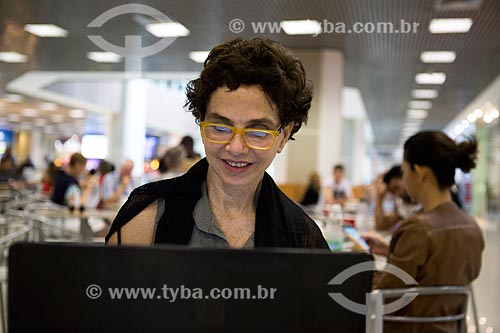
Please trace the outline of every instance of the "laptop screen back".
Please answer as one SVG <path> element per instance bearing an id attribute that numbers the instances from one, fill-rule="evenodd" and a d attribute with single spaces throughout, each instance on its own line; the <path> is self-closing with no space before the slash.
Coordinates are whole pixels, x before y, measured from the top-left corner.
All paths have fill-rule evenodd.
<path id="1" fill-rule="evenodd" d="M 371 255 L 355 253 L 333 253 L 308 250 L 256 250 L 198 249 L 174 247 L 114 247 L 79 245 L 19 243 L 11 247 L 9 265 L 9 332 L 33 331 L 72 332 L 107 331 L 132 332 L 203 332 L 214 331 L 247 332 L 282 331 L 293 332 L 312 332 L 330 330 L 341 332 L 365 332 L 365 316 L 351 312 L 333 300 L 328 294 L 337 291 L 354 302 L 365 304 L 365 294 L 371 290 L 371 272 L 358 273 L 339 285 L 328 284 L 336 275 L 353 265 L 373 259 Z"/>

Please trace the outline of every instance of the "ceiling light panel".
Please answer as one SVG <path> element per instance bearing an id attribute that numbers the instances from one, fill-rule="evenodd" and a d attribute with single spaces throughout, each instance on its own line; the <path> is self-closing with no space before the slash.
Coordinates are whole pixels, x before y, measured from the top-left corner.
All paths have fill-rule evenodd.
<path id="1" fill-rule="evenodd" d="M 39 37 L 65 37 L 68 35 L 68 31 L 57 26 L 53 24 L 28 24 L 24 26 L 25 31 L 26 31 L 31 33 Z"/>
<path id="2" fill-rule="evenodd" d="M 406 114 L 407 116 L 407 118 L 414 119 L 424 119 L 428 117 L 428 112 L 427 110 L 419 109 L 409 109 Z"/>
<path id="3" fill-rule="evenodd" d="M 429 27 L 429 31 L 434 34 L 451 33 L 465 33 L 469 31 L 473 21 L 469 18 L 436 18 L 431 20 Z"/>
<path id="4" fill-rule="evenodd" d="M 431 109 L 432 107 L 432 102 L 428 101 L 413 100 L 408 103 L 408 108 L 413 109 Z"/>
<path id="5" fill-rule="evenodd" d="M 25 55 L 21 54 L 17 52 L 0 52 L 0 61 L 10 63 L 23 63 L 27 61 L 28 57 Z"/>
<path id="6" fill-rule="evenodd" d="M 121 57 L 117 54 L 112 52 L 88 52 L 87 54 L 87 58 L 93 61 L 101 63 L 117 63 L 121 61 Z"/>
<path id="7" fill-rule="evenodd" d="M 455 61 L 456 57 L 456 53 L 452 51 L 424 51 L 426 52 L 422 52 L 420 58 L 423 63 L 451 63 Z"/>
<path id="8" fill-rule="evenodd" d="M 420 73 L 416 74 L 415 81 L 418 84 L 442 84 L 446 81 L 446 77 L 445 73 L 440 72 L 436 72 L 434 73 Z"/>
<path id="9" fill-rule="evenodd" d="M 280 22 L 280 26 L 286 34 L 291 35 L 314 35 L 321 34 L 322 30 L 320 22 L 313 20 L 287 20 Z"/>
<path id="10" fill-rule="evenodd" d="M 210 51 L 191 51 L 193 52 L 189 52 L 189 58 L 195 62 L 200 63 L 205 63 L 203 62 L 207 59 L 209 52 Z"/>
<path id="11" fill-rule="evenodd" d="M 413 89 L 411 94 L 413 98 L 420 99 L 434 99 L 438 97 L 438 91 L 434 89 L 415 89 L 414 91 Z"/>
<path id="12" fill-rule="evenodd" d="M 164 23 L 154 23 L 146 25 L 146 30 L 155 36 L 160 38 L 171 37 L 184 37 L 189 35 L 190 31 L 183 25 L 177 22 L 168 22 Z"/>

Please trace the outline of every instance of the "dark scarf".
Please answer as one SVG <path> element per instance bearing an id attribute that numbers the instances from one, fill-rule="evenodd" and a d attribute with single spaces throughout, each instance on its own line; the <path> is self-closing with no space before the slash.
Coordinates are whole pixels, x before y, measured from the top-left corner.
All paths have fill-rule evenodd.
<path id="1" fill-rule="evenodd" d="M 165 211 L 160 220 L 155 234 L 155 243 L 178 244 L 189 245 L 195 223 L 193 213 L 196 204 L 202 196 L 201 185 L 206 179 L 208 164 L 207 159 L 202 159 L 191 168 L 185 175 L 172 179 L 146 184 L 135 190 L 117 215 L 107 236 L 106 240 L 131 219 L 152 203 L 159 198 L 165 198 Z M 256 247 L 318 247 L 323 248 L 327 246 L 319 230 L 311 219 L 296 205 L 281 192 L 269 175 L 265 173 L 262 183 L 257 206 L 254 241 Z"/>

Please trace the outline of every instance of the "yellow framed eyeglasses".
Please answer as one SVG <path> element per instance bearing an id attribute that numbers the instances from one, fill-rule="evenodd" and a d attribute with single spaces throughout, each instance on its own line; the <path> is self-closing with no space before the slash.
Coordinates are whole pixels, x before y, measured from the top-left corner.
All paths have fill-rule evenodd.
<path id="1" fill-rule="evenodd" d="M 236 128 L 236 127 L 218 123 L 208 122 L 200 122 L 200 128 L 203 138 L 210 142 L 220 144 L 227 144 L 233 140 L 235 134 L 241 135 L 244 143 L 250 148 L 261 150 L 265 150 L 270 149 L 273 145 L 277 136 L 282 132 L 282 126 L 277 130 L 268 130 L 252 128 Z"/>

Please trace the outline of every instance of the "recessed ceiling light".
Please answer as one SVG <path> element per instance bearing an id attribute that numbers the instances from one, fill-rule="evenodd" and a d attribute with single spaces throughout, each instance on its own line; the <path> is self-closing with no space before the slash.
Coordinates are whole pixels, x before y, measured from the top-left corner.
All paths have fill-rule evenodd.
<path id="1" fill-rule="evenodd" d="M 177 22 L 167 22 L 163 23 L 154 23 L 146 25 L 146 30 L 155 36 L 160 38 L 169 37 L 184 37 L 189 35 L 190 31 L 183 25 Z"/>
<path id="2" fill-rule="evenodd" d="M 46 103 L 41 103 L 40 106 L 41 109 L 47 111 L 53 111 L 57 110 L 57 104 L 53 103 L 45 102 Z"/>
<path id="3" fill-rule="evenodd" d="M 433 99 L 438 97 L 438 91 L 434 89 L 416 89 L 411 91 L 413 92 L 411 93 L 413 98 L 422 99 Z"/>
<path id="4" fill-rule="evenodd" d="M 78 109 L 74 109 L 69 111 L 69 116 L 72 118 L 84 118 L 85 116 L 85 111 Z"/>
<path id="5" fill-rule="evenodd" d="M 411 109 L 431 109 L 432 107 L 432 103 L 429 101 L 425 101 L 413 100 L 408 103 L 408 107 Z"/>
<path id="6" fill-rule="evenodd" d="M 491 113 L 491 114 L 494 119 L 498 118 L 500 114 L 498 109 L 492 109 L 490 113 Z"/>
<path id="7" fill-rule="evenodd" d="M 417 84 L 442 84 L 446 81 L 446 77 L 445 73 L 440 72 L 436 72 L 434 73 L 420 73 L 416 74 L 415 80 Z"/>
<path id="8" fill-rule="evenodd" d="M 9 63 L 22 63 L 26 62 L 28 57 L 25 55 L 21 54 L 17 52 L 0 52 L 0 61 L 1 61 Z"/>
<path id="9" fill-rule="evenodd" d="M 427 63 L 451 63 L 455 61 L 456 57 L 456 53 L 452 51 L 424 51 L 426 52 L 422 52 L 420 58 L 422 62 Z"/>
<path id="10" fill-rule="evenodd" d="M 32 108 L 26 108 L 22 110 L 22 112 L 23 116 L 28 117 L 33 117 L 37 116 L 37 110 Z"/>
<path id="11" fill-rule="evenodd" d="M 480 109 L 475 109 L 474 112 L 475 117 L 477 118 L 481 118 L 483 115 L 483 111 Z"/>
<path id="12" fill-rule="evenodd" d="M 286 34 L 291 35 L 314 35 L 321 34 L 322 30 L 320 22 L 313 20 L 286 20 L 280 22 L 280 26 Z"/>
<path id="13" fill-rule="evenodd" d="M 465 33 L 469 31 L 473 21 L 469 18 L 436 18 L 431 20 L 429 27 L 429 31 L 436 34 L 441 33 Z"/>
<path id="14" fill-rule="evenodd" d="M 466 120 L 462 120 L 460 123 L 463 128 L 465 129 L 469 127 L 470 125 L 470 123 Z"/>
<path id="15" fill-rule="evenodd" d="M 24 28 L 25 30 L 26 31 L 38 36 L 39 37 L 65 37 L 68 35 L 68 31 L 57 26 L 52 24 L 26 24 Z"/>
<path id="16" fill-rule="evenodd" d="M 189 58 L 194 61 L 198 63 L 204 63 L 204 62 L 207 58 L 209 54 L 209 51 L 191 51 L 193 52 L 189 52 Z"/>
<path id="17" fill-rule="evenodd" d="M 419 109 L 409 109 L 406 114 L 408 118 L 413 119 L 424 119 L 428 117 L 428 112 L 427 110 Z"/>
<path id="18" fill-rule="evenodd" d="M 103 63 L 117 63 L 121 61 L 121 57 L 117 54 L 112 52 L 88 52 L 87 54 L 87 58 L 93 61 Z"/>

